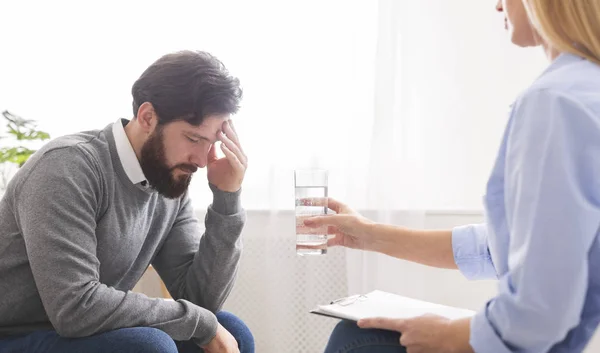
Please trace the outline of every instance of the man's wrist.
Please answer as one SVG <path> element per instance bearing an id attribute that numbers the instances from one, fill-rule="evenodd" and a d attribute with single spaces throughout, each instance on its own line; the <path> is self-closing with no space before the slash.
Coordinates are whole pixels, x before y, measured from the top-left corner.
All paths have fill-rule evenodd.
<path id="1" fill-rule="evenodd" d="M 201 347 L 205 346 L 209 344 L 217 337 L 219 325 L 220 325 L 216 317 L 213 313 L 207 311 L 201 323 L 197 327 L 193 337 L 191 338 L 194 343 Z"/>
<path id="2" fill-rule="evenodd" d="M 227 215 L 231 215 L 236 214 L 242 211 L 241 200 L 240 196 L 241 194 L 241 188 L 235 192 L 230 192 L 221 190 L 213 184 L 209 182 L 209 186 L 213 194 L 213 201 L 211 207 L 214 211 L 220 214 Z"/>

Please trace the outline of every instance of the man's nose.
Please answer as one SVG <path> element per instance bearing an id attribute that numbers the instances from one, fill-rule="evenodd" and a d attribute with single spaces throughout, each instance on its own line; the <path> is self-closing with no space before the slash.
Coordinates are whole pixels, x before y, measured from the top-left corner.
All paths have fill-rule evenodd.
<path id="1" fill-rule="evenodd" d="M 192 160 L 192 162 L 196 167 L 201 168 L 205 168 L 207 164 L 207 159 L 206 157 L 202 158 L 203 157 L 197 157 Z"/>
<path id="2" fill-rule="evenodd" d="M 208 162 L 208 151 L 203 148 L 204 149 L 198 149 L 194 152 L 190 161 L 194 165 L 199 168 L 205 168 Z"/>

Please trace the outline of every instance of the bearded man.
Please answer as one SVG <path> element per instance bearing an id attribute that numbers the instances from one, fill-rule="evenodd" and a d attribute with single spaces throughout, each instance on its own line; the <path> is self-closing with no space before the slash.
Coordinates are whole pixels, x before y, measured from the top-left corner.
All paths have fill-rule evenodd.
<path id="1" fill-rule="evenodd" d="M 241 234 L 246 215 L 240 203 L 241 186 L 248 163 L 230 116 L 237 112 L 242 93 L 238 79 L 232 76 L 218 59 L 206 52 L 182 51 L 163 56 L 146 69 L 133 86 L 133 116 L 132 120 L 120 119 L 102 129 L 63 136 L 48 143 L 31 157 L 12 179 L 0 206 L 0 352 L 254 352 L 254 343 L 250 331 L 238 317 L 220 310 L 233 286 L 241 251 Z M 193 172 L 205 167 L 213 199 L 207 211 L 204 235 L 195 216 L 188 189 Z M 150 264 L 155 268 L 174 300 L 152 298 L 131 291 Z M 102 103 L 101 97 L 91 97 L 89 107 Z M 223 150 L 224 158 L 217 155 L 216 148 Z"/>

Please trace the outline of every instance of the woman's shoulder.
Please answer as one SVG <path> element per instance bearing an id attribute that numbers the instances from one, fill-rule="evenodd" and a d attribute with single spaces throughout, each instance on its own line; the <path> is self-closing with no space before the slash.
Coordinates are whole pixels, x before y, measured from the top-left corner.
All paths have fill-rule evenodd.
<path id="1" fill-rule="evenodd" d="M 522 102 L 543 97 L 551 101 L 571 102 L 573 104 L 578 104 L 600 115 L 600 65 L 580 57 L 572 54 L 564 53 L 559 56 L 519 97 L 517 100 Z"/>

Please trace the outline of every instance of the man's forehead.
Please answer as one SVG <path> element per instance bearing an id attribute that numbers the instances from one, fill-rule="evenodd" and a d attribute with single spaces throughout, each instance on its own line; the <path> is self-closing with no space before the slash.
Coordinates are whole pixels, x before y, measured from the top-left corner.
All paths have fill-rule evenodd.
<path id="1" fill-rule="evenodd" d="M 208 118 L 203 120 L 202 124 L 198 126 L 192 126 L 192 128 L 195 132 L 200 133 L 215 135 L 222 130 L 223 123 L 230 119 L 213 119 L 215 118 L 209 119 Z"/>
<path id="2" fill-rule="evenodd" d="M 227 116 L 214 116 L 206 117 L 203 121 L 198 127 L 199 128 L 208 129 L 212 129 L 216 128 L 220 130 L 224 122 L 230 120 L 230 118 L 227 114 Z"/>
<path id="3" fill-rule="evenodd" d="M 229 119 L 229 117 L 224 118 L 208 118 L 204 119 L 200 125 L 194 125 L 189 123 L 185 121 L 181 121 L 180 127 L 182 128 L 184 132 L 195 137 L 204 139 L 209 140 L 213 142 L 217 140 L 217 135 L 222 129 L 223 123 Z"/>

